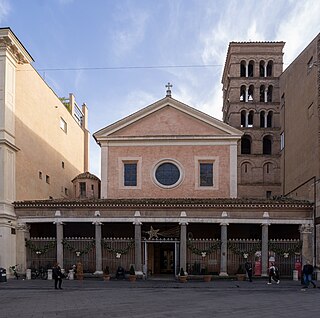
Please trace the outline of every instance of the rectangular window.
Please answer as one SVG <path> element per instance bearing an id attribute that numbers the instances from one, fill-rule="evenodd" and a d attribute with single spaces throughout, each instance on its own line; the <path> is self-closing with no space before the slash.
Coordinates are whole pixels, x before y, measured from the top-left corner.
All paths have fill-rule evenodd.
<path id="1" fill-rule="evenodd" d="M 67 197 L 68 195 L 68 189 L 66 188 L 64 188 L 64 192 Z"/>
<path id="2" fill-rule="evenodd" d="M 137 163 L 124 163 L 124 186 L 137 186 Z"/>
<path id="3" fill-rule="evenodd" d="M 86 184 L 85 182 L 81 182 L 79 183 L 80 189 L 80 197 L 86 197 Z"/>
<path id="4" fill-rule="evenodd" d="M 65 164 L 63 160 L 61 165 L 63 169 L 65 168 Z"/>
<path id="5" fill-rule="evenodd" d="M 67 124 L 65 120 L 61 117 L 60 118 L 60 127 L 66 134 L 67 132 Z"/>
<path id="6" fill-rule="evenodd" d="M 43 172 L 39 171 L 39 179 L 42 179 L 42 173 Z"/>
<path id="7" fill-rule="evenodd" d="M 285 146 L 285 139 L 284 136 L 285 138 L 284 133 L 283 131 L 280 135 L 280 150 L 283 150 Z"/>
<path id="8" fill-rule="evenodd" d="M 46 183 L 50 184 L 50 176 L 46 175 Z"/>
<path id="9" fill-rule="evenodd" d="M 200 163 L 200 186 L 213 186 L 213 163 Z"/>

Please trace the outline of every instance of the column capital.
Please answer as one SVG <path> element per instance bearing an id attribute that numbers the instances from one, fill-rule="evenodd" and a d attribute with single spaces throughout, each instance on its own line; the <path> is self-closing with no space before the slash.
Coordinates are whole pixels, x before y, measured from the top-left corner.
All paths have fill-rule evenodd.
<path id="1" fill-rule="evenodd" d="M 220 226 L 224 226 L 223 225 L 227 226 L 230 224 L 226 221 L 228 220 L 222 220 L 224 221 L 220 222 Z"/>
<path id="2" fill-rule="evenodd" d="M 142 222 L 138 219 L 137 219 L 133 221 L 133 225 L 142 225 Z"/>
<path id="3" fill-rule="evenodd" d="M 313 224 L 302 224 L 300 227 L 299 231 L 303 234 L 311 234 L 313 230 Z"/>
<path id="4" fill-rule="evenodd" d="M 16 226 L 16 230 L 19 231 L 23 231 L 27 232 L 30 231 L 30 227 L 31 229 L 30 225 L 29 225 L 25 223 L 18 223 Z"/>

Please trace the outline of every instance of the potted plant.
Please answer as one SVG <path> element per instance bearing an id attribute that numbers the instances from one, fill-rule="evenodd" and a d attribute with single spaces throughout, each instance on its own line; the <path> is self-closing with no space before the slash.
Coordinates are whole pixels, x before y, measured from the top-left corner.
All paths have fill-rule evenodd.
<path id="1" fill-rule="evenodd" d="M 181 268 L 178 276 L 179 282 L 185 283 L 186 281 L 187 283 L 187 276 L 183 268 Z"/>
<path id="2" fill-rule="evenodd" d="M 110 275 L 109 268 L 110 267 L 106 266 L 103 271 L 103 277 L 105 281 L 109 281 L 110 279 Z"/>
<path id="3" fill-rule="evenodd" d="M 212 275 L 209 274 L 208 269 L 206 266 L 204 270 L 203 280 L 206 282 L 210 282 L 212 278 Z"/>
<path id="4" fill-rule="evenodd" d="M 130 266 L 129 275 L 129 281 L 133 282 L 136 281 L 136 277 L 135 270 L 133 265 Z"/>
<path id="5" fill-rule="evenodd" d="M 237 280 L 240 281 L 244 281 L 246 278 L 246 272 L 244 266 L 240 264 L 236 273 Z"/>
<path id="6" fill-rule="evenodd" d="M 77 275 L 76 273 L 76 278 L 79 280 L 83 280 L 84 275 L 83 272 L 83 266 L 81 262 L 78 262 L 77 264 L 76 271 Z"/>

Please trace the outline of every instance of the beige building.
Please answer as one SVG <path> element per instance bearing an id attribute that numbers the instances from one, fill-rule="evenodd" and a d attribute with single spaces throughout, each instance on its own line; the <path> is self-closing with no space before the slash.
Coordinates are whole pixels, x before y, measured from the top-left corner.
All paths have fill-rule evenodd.
<path id="1" fill-rule="evenodd" d="M 72 94 L 68 98 L 61 101 L 58 97 L 32 66 L 33 60 L 31 56 L 10 28 L 0 28 L 0 35 L 0 193 L 0 266 L 7 267 L 17 263 L 16 256 L 16 216 L 13 205 L 13 201 L 73 197 L 74 189 L 71 180 L 80 173 L 88 170 L 88 157 L 89 135 L 87 127 L 87 106 L 78 107 Z"/>
<path id="2" fill-rule="evenodd" d="M 265 198 L 270 198 L 281 195 L 280 178 L 280 122 L 279 107 L 280 103 L 279 92 L 279 80 L 283 67 L 283 55 L 282 50 L 285 42 L 230 42 L 228 50 L 222 79 L 223 91 L 223 121 L 244 133 L 238 147 L 238 197 Z"/>
<path id="3" fill-rule="evenodd" d="M 314 39 L 286 69 L 280 76 L 280 93 L 281 103 L 280 107 L 281 121 L 281 170 L 282 192 L 284 196 L 296 199 L 306 199 L 315 203 L 315 212 L 314 216 L 315 226 L 315 233 L 312 245 L 316 250 L 316 265 L 320 267 L 320 188 L 319 184 L 320 178 L 320 153 L 319 130 L 320 119 L 319 115 L 320 103 L 320 33 Z"/>

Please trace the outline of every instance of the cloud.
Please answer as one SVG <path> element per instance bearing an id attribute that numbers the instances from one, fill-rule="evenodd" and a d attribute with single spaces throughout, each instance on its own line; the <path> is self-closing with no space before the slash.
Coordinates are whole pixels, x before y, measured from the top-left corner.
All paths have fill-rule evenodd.
<path id="1" fill-rule="evenodd" d="M 11 9 L 8 1 L 6 0 L 0 0 L 0 23 L 4 23 L 3 22 L 5 19 L 9 14 Z"/>
<path id="2" fill-rule="evenodd" d="M 319 1 L 307 0 L 302 2 L 297 1 L 295 6 L 293 8 L 288 14 L 286 18 L 282 20 L 277 31 L 276 39 L 287 42 L 284 48 L 284 64 L 287 65 L 291 63 L 297 56 L 313 39 L 319 32 L 320 3 Z"/>
<path id="3" fill-rule="evenodd" d="M 137 45 L 143 41 L 145 33 L 146 25 L 149 17 L 148 13 L 144 10 L 132 7 L 128 8 L 124 7 L 114 16 L 115 20 L 115 27 L 112 31 L 112 38 L 114 50 L 115 55 L 122 57 L 122 56 L 126 55 L 132 51 Z"/>

